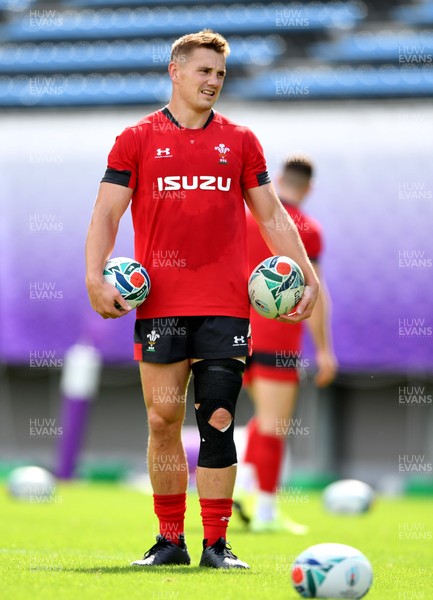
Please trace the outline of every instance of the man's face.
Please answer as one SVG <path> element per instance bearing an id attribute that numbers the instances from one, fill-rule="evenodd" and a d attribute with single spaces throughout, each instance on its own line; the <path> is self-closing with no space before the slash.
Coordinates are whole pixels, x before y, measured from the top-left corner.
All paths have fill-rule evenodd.
<path id="1" fill-rule="evenodd" d="M 173 93 L 180 99 L 192 108 L 198 111 L 205 111 L 211 109 L 218 98 L 222 88 L 226 71 L 224 55 L 207 48 L 196 48 L 186 57 L 170 64 L 169 72 L 173 82 Z"/>

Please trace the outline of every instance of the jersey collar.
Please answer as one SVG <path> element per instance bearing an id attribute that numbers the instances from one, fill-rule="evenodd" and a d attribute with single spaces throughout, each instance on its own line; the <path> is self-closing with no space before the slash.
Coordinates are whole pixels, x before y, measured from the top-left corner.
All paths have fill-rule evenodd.
<path id="1" fill-rule="evenodd" d="M 180 129 L 185 129 L 176 119 L 166 105 L 161 111 L 170 121 Z M 212 108 L 209 116 L 206 122 L 202 128 L 203 129 L 205 129 L 212 121 L 215 115 L 215 114 Z"/>

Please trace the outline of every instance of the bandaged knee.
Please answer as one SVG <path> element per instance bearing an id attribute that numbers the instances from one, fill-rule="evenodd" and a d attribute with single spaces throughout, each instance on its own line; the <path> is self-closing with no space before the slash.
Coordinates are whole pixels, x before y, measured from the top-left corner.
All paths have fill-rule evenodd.
<path id="1" fill-rule="evenodd" d="M 196 410 L 196 418 L 200 436 L 200 447 L 198 461 L 198 466 L 209 468 L 224 468 L 237 463 L 237 455 L 233 437 L 235 412 L 237 399 L 242 385 L 242 379 L 245 366 L 242 362 L 236 359 L 228 358 L 224 359 L 206 359 L 195 362 L 192 366 L 194 377 L 194 387 Z M 225 409 L 230 416 L 231 420 L 227 426 L 220 430 L 209 423 L 213 414 L 219 409 Z"/>

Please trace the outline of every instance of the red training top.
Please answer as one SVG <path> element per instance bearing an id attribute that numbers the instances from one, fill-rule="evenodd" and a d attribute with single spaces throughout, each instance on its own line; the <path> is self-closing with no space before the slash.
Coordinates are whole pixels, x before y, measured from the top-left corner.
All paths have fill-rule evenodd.
<path id="1" fill-rule="evenodd" d="M 253 347 L 253 352 L 263 352 L 270 353 L 300 350 L 302 327 L 302 323 L 289 324 L 274 320 L 267 319 L 259 315 L 251 306 L 251 315 L 250 313 Z M 310 260 L 317 261 L 322 251 L 322 237 L 320 225 L 314 220 L 295 206 L 283 201 L 283 205 L 296 225 Z M 260 262 L 272 255 L 261 235 L 258 227 L 252 215 L 248 212 L 247 219 L 247 229 L 249 268 L 250 274 Z M 281 226 L 286 226 L 285 221 Z"/>
<path id="2" fill-rule="evenodd" d="M 181 126 L 166 107 L 147 116 L 136 125 L 126 129 L 117 138 L 108 158 L 108 168 L 102 181 L 126 186 L 134 190 L 132 198 L 132 214 L 135 237 L 135 257 L 148 271 L 151 281 L 150 297 L 137 309 L 137 318 L 153 318 L 169 316 L 219 315 L 246 318 L 250 317 L 247 284 L 249 274 L 247 258 L 245 209 L 242 191 L 270 182 L 262 148 L 256 137 L 247 127 L 240 126 L 214 111 L 202 129 L 188 129 Z"/>

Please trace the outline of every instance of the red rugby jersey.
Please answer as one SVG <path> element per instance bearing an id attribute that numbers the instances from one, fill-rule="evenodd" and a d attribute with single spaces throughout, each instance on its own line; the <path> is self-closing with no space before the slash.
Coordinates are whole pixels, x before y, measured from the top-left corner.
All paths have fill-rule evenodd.
<path id="1" fill-rule="evenodd" d="M 267 319 L 259 315 L 252 307 L 250 313 L 253 347 L 253 351 L 258 352 L 299 351 L 301 343 L 302 323 L 289 324 Z M 304 213 L 297 207 L 283 201 L 283 205 L 296 225 L 310 260 L 314 261 L 319 259 L 322 249 L 322 235 L 320 225 L 312 218 Z M 261 235 L 258 227 L 252 215 L 248 212 L 247 219 L 247 230 L 249 270 L 250 274 L 260 262 L 272 255 Z M 284 227 L 285 223 L 280 224 Z"/>
<path id="2" fill-rule="evenodd" d="M 107 171 L 102 181 L 125 185 L 134 190 L 132 198 L 132 214 L 135 237 L 135 258 L 145 266 L 151 278 L 151 292 L 147 300 L 137 310 L 137 318 L 151 318 L 169 316 L 220 315 L 249 318 L 249 305 L 247 289 L 248 273 L 246 238 L 246 223 L 243 191 L 269 182 L 262 147 L 253 133 L 247 128 L 236 124 L 214 111 L 202 129 L 188 129 L 180 126 L 168 110 L 164 108 L 147 116 L 136 125 L 126 129 L 118 137 L 109 155 Z"/>

